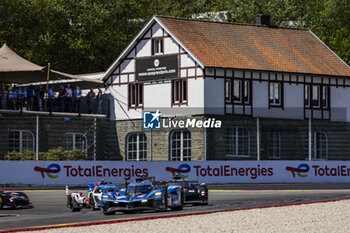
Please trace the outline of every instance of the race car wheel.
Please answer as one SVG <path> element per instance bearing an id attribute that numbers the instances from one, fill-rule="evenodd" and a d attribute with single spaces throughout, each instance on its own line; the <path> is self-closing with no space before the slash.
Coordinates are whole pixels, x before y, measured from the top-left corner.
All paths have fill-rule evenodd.
<path id="1" fill-rule="evenodd" d="M 81 208 L 77 206 L 77 204 L 74 198 L 75 197 L 71 197 L 70 199 L 69 197 L 69 204 L 68 204 L 71 209 L 72 212 L 77 212 L 81 211 Z"/>
<path id="2" fill-rule="evenodd" d="M 93 194 L 91 194 L 89 198 L 89 204 L 92 211 L 93 209 L 93 211 L 98 209 L 96 207 L 95 209 L 95 204 Z"/>
<path id="3" fill-rule="evenodd" d="M 168 197 L 167 197 L 168 195 L 166 191 L 163 193 L 163 196 L 160 206 L 159 210 L 162 211 L 167 211 L 168 205 Z"/>
<path id="4" fill-rule="evenodd" d="M 3 201 L 2 197 L 0 195 L 0 209 L 2 209 L 4 204 Z"/>
<path id="5" fill-rule="evenodd" d="M 205 200 L 202 201 L 201 205 L 208 205 L 208 191 L 206 189 L 202 189 L 201 192 L 202 193 L 203 192 L 207 193 L 204 195 L 205 199 Z"/>
<path id="6" fill-rule="evenodd" d="M 109 207 L 107 205 L 103 205 L 101 208 L 102 211 L 104 215 L 113 215 L 117 212 L 115 211 L 108 211 Z"/>
<path id="7" fill-rule="evenodd" d="M 183 210 L 184 200 L 184 195 L 182 191 L 180 197 L 179 195 L 181 205 L 179 206 L 172 207 L 171 210 Z"/>

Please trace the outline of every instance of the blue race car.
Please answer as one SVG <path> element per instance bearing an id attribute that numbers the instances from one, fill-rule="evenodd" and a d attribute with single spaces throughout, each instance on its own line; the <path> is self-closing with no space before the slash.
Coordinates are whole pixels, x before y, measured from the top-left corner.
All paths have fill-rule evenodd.
<path id="1" fill-rule="evenodd" d="M 125 213 L 127 212 L 147 210 L 165 211 L 169 208 L 173 210 L 182 210 L 184 202 L 184 194 L 183 190 L 181 186 L 169 186 L 165 183 L 166 184 L 157 184 L 154 182 L 154 178 L 138 178 L 135 182 L 131 182 L 126 184 L 126 188 L 120 190 L 118 194 L 102 193 L 101 198 L 101 209 L 104 214 L 107 215 L 115 214 L 118 210 Z"/>

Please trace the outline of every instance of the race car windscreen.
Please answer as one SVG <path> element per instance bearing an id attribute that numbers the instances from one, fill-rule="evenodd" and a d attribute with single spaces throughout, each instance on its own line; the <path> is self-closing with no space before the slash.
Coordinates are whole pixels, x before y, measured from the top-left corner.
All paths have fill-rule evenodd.
<path id="1" fill-rule="evenodd" d="M 181 181 L 177 182 L 171 182 L 167 184 L 170 186 L 183 186 L 183 188 L 189 188 L 187 189 L 191 188 L 190 182 L 186 181 L 184 182 Z"/>
<path id="2" fill-rule="evenodd" d="M 150 185 L 141 185 L 143 186 L 137 185 L 129 185 L 127 188 L 127 193 L 133 193 L 137 194 L 141 193 L 139 194 L 149 193 L 152 189 Z"/>
<path id="3" fill-rule="evenodd" d="M 101 188 L 101 191 L 106 193 L 117 192 L 118 192 L 118 188 L 114 187 L 115 188 Z"/>

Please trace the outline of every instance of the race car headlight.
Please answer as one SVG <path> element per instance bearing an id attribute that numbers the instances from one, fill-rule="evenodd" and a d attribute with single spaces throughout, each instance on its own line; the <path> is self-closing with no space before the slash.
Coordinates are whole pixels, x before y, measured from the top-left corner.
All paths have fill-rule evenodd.
<path id="1" fill-rule="evenodd" d="M 162 192 L 158 191 L 160 192 L 156 192 L 155 195 L 154 193 L 155 197 L 160 197 L 162 194 Z"/>
<path id="2" fill-rule="evenodd" d="M 205 191 L 202 191 L 201 194 L 203 197 L 205 195 Z"/>
<path id="3" fill-rule="evenodd" d="M 149 200 L 145 199 L 140 201 L 143 203 L 145 203 Z"/>

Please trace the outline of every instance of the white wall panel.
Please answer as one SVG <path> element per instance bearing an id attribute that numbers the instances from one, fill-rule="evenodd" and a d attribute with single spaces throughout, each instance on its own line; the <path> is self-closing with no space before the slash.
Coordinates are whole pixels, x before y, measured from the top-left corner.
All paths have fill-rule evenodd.
<path id="1" fill-rule="evenodd" d="M 165 82 L 167 83 L 149 84 L 144 85 L 144 107 L 147 108 L 160 108 L 171 107 L 171 82 Z"/>
<path id="2" fill-rule="evenodd" d="M 252 81 L 252 88 L 253 104 L 254 108 L 261 109 L 267 109 L 268 107 L 268 82 L 266 82 Z M 254 111 L 254 116 L 255 114 L 255 109 Z"/>
<path id="3" fill-rule="evenodd" d="M 204 94 L 205 92 L 204 101 L 206 109 L 206 113 L 210 114 L 211 113 L 224 114 L 224 79 L 220 78 L 221 79 L 205 78 L 204 81 Z"/>
<path id="4" fill-rule="evenodd" d="M 166 38 L 164 38 L 164 54 L 171 54 L 178 53 L 179 51 L 179 47 L 177 43 L 170 37 Z"/>
<path id="5" fill-rule="evenodd" d="M 203 108 L 201 109 L 196 109 L 202 111 L 203 113 L 204 103 L 204 80 L 200 78 L 198 79 L 191 78 L 193 79 L 188 79 L 188 107 L 191 108 Z"/>
<path id="6" fill-rule="evenodd" d="M 152 28 L 152 37 L 159 37 L 163 36 L 163 31 L 161 27 L 157 22 Z"/>
<path id="7" fill-rule="evenodd" d="M 142 40 L 138 43 L 137 48 L 137 57 L 144 57 L 151 56 L 151 41 L 149 40 Z"/>
<path id="8" fill-rule="evenodd" d="M 192 69 L 188 69 L 187 73 L 188 71 L 188 77 L 194 77 L 195 75 L 195 68 L 190 68 Z"/>
<path id="9" fill-rule="evenodd" d="M 330 90 L 331 95 L 330 99 L 331 103 L 331 120 L 334 121 L 345 121 L 350 122 L 350 93 L 349 88 L 344 88 L 340 87 L 336 88 L 337 87 L 331 87 Z"/>
<path id="10" fill-rule="evenodd" d="M 181 59 L 180 59 L 181 61 L 180 66 L 183 67 L 190 67 L 195 66 L 195 63 L 193 59 L 187 54 L 181 54 Z"/>
<path id="11" fill-rule="evenodd" d="M 123 61 L 120 67 L 121 73 L 124 73 L 135 72 L 135 60 L 133 59 L 128 59 Z"/>

